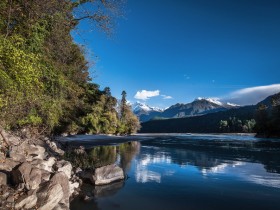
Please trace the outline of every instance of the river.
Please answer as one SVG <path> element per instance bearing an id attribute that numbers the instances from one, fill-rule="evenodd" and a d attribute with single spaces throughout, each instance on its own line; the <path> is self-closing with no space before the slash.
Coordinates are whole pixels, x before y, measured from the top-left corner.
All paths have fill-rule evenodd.
<path id="1" fill-rule="evenodd" d="M 103 147 L 103 151 L 108 151 L 103 158 L 120 165 L 128 176 L 127 180 L 113 183 L 109 185 L 95 187 L 88 184 L 83 185 L 84 194 L 91 198 L 85 202 L 82 197 L 75 198 L 71 203 L 71 210 L 91 209 L 114 210 L 120 209 L 125 210 L 206 210 L 214 209 L 241 210 L 246 209 L 262 210 L 277 209 L 280 205 L 280 139 L 258 139 L 249 135 L 231 135 L 191 134 L 158 134 L 150 135 L 146 134 L 129 137 L 111 138 L 101 141 L 95 139 L 90 136 L 76 136 L 71 140 L 71 144 L 82 144 L 87 146 L 91 152 L 100 144 L 109 144 Z"/>

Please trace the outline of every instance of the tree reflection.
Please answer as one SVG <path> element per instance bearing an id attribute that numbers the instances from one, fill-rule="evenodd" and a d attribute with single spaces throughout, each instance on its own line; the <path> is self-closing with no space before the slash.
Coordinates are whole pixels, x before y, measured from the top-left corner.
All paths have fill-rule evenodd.
<path id="1" fill-rule="evenodd" d="M 141 145 L 140 142 L 134 141 L 125 143 L 119 145 L 120 161 L 120 168 L 121 166 L 126 173 L 130 168 L 131 166 L 131 162 L 134 157 L 138 154 L 139 154 L 140 149 Z"/>

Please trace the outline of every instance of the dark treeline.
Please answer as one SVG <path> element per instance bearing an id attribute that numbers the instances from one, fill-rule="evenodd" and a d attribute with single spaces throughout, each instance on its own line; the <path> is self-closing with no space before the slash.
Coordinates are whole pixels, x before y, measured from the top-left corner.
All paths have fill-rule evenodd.
<path id="1" fill-rule="evenodd" d="M 104 1 L 98 0 L 94 1 L 88 0 L 79 1 L 67 0 L 1 0 L 0 5 L 0 126 L 5 129 L 28 130 L 35 134 L 42 133 L 46 134 L 67 132 L 68 133 L 128 133 L 135 132 L 139 126 L 138 120 L 131 112 L 128 106 L 123 103 L 117 104 L 117 99 L 111 96 L 110 87 L 100 91 L 98 84 L 92 83 L 88 73 L 89 65 L 85 58 L 83 47 L 74 43 L 70 33 L 82 21 L 90 21 L 97 28 L 109 33 L 112 28 L 114 18 L 118 13 L 119 1 L 108 0 Z M 120 115 L 116 110 L 116 106 L 123 110 Z M 123 102 L 127 94 L 123 94 Z M 84 8 L 90 8 L 87 12 Z"/>
<path id="2" fill-rule="evenodd" d="M 279 94 L 273 95 L 271 98 L 271 105 L 268 103 L 261 103 L 258 107 L 257 111 L 256 112 L 256 121 L 257 123 L 255 129 L 257 133 L 259 136 L 270 137 L 280 137 L 280 92 Z"/>
<path id="3" fill-rule="evenodd" d="M 142 128 L 141 128 L 140 132 L 147 133 L 213 133 L 226 132 L 221 129 L 221 124 L 220 126 L 221 121 L 224 121 L 234 117 L 239 120 L 244 121 L 248 119 L 254 119 L 254 106 L 249 106 L 236 109 L 231 109 L 231 110 L 208 114 L 200 116 L 181 118 L 149 121 L 141 124 Z M 236 132 L 235 130 L 231 132 Z"/>

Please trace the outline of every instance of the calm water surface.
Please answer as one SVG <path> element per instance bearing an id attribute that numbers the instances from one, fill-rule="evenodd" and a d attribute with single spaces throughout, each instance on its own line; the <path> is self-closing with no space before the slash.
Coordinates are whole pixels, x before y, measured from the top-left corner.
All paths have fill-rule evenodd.
<path id="1" fill-rule="evenodd" d="M 182 135 L 166 135 L 136 136 L 134 142 L 118 144 L 111 154 L 111 159 L 124 168 L 129 178 L 125 181 L 118 182 L 108 185 L 96 187 L 87 184 L 83 186 L 85 194 L 92 198 L 90 201 L 83 201 L 82 196 L 75 199 L 71 204 L 71 209 L 76 210 L 80 209 L 125 210 L 202 210 L 215 209 L 240 210 L 244 209 L 265 210 L 280 208 L 280 140 L 270 140 L 264 139 L 258 140 L 251 136 L 219 135 Z"/>

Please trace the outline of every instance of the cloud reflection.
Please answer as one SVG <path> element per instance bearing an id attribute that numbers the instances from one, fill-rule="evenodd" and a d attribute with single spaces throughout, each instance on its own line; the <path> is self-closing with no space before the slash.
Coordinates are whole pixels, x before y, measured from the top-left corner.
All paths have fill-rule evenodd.
<path id="1" fill-rule="evenodd" d="M 161 163 L 167 164 L 169 164 L 173 161 L 171 161 L 171 156 L 167 155 L 164 153 L 156 153 L 155 155 L 147 154 L 139 160 L 136 163 L 135 173 L 136 181 L 142 183 L 150 182 L 154 182 L 161 183 L 162 176 L 172 176 L 175 172 L 171 170 L 167 170 L 163 169 L 164 170 L 162 173 L 149 169 L 149 166 L 157 164 L 163 164 Z"/>
<path id="2" fill-rule="evenodd" d="M 201 169 L 202 175 L 205 176 L 214 175 L 219 173 L 222 174 L 226 174 L 229 176 L 234 176 L 252 183 L 269 187 L 280 188 L 280 175 L 275 173 L 268 173 L 265 169 L 262 164 L 243 162 L 237 161 L 235 161 L 231 163 L 223 163 L 213 167 Z"/>

